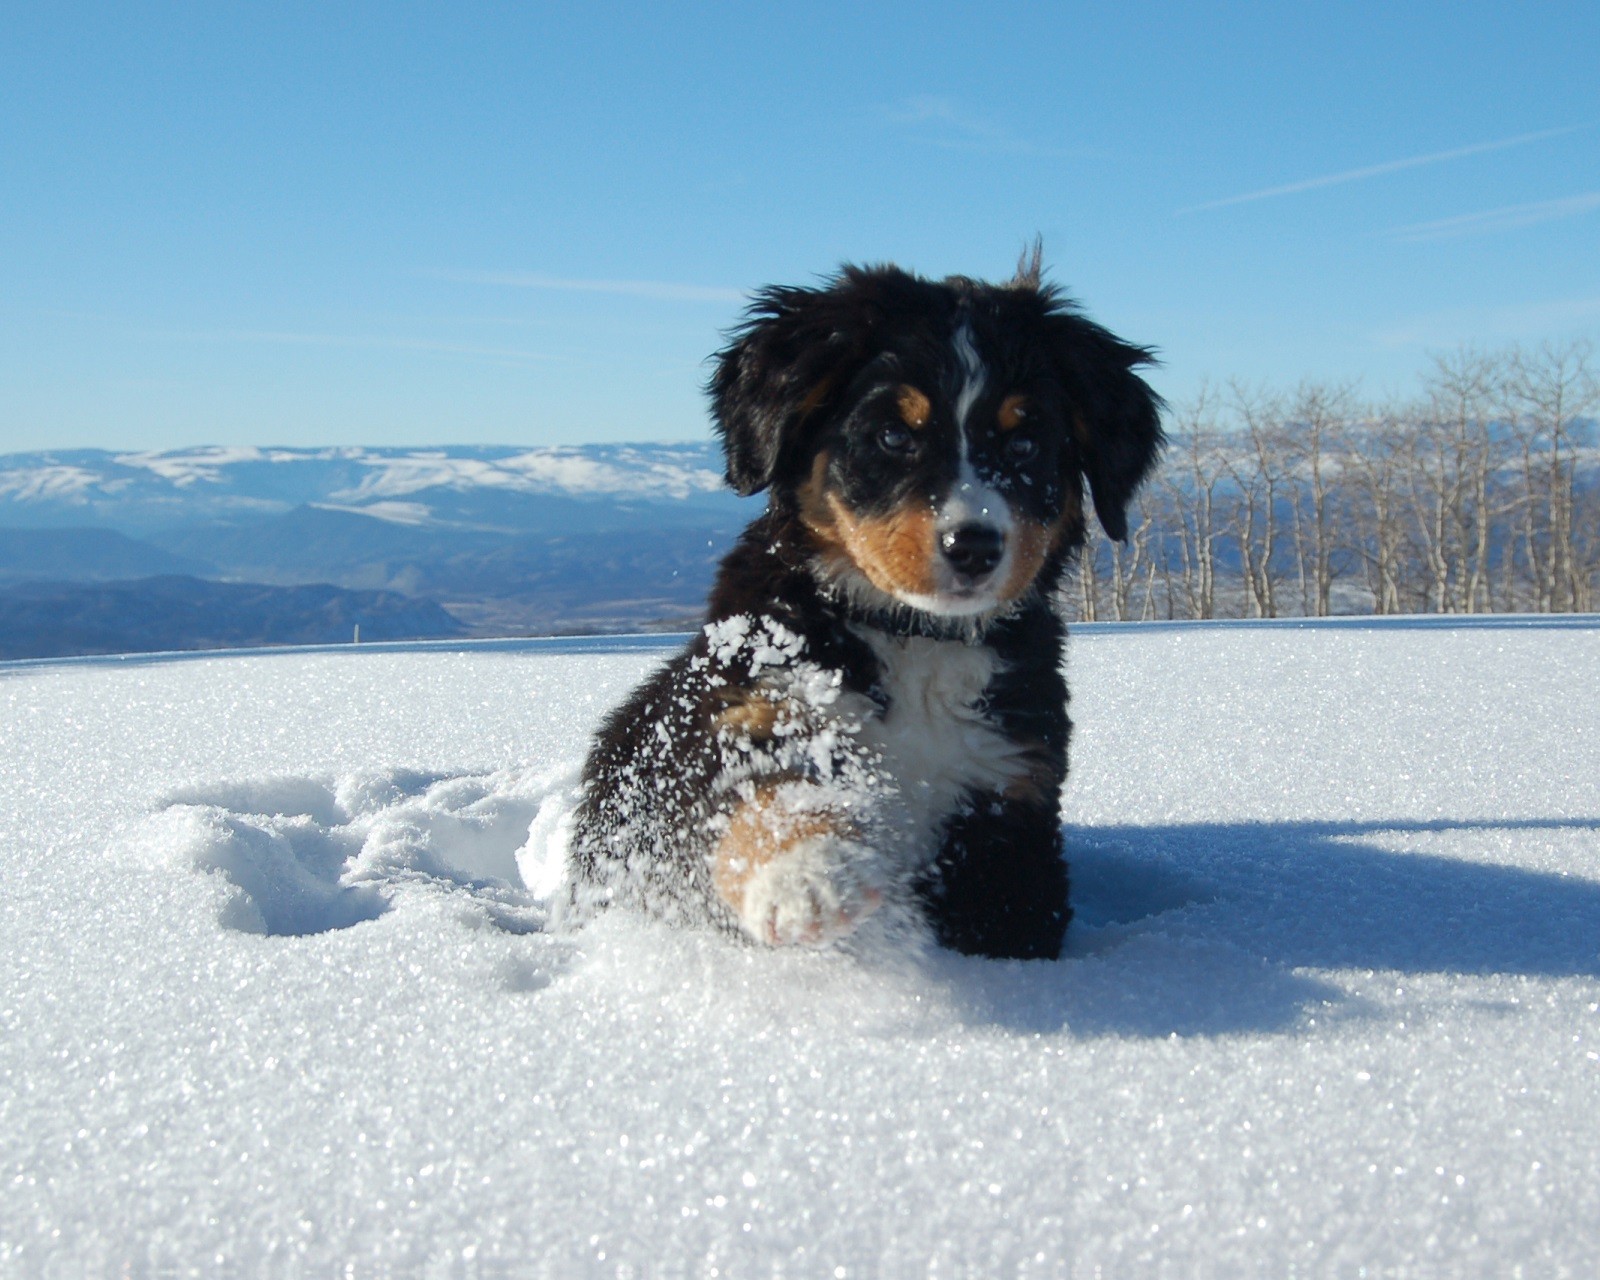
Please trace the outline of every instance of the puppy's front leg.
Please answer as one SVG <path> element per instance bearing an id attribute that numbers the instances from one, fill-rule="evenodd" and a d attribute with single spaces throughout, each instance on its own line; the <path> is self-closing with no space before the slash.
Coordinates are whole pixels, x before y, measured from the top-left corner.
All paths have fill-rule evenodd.
<path id="1" fill-rule="evenodd" d="M 713 886 L 749 936 L 768 945 L 821 944 L 848 934 L 882 902 L 882 891 L 863 872 L 872 859 L 847 817 L 824 803 L 819 788 L 802 780 L 755 784 L 735 805 L 711 854 Z"/>

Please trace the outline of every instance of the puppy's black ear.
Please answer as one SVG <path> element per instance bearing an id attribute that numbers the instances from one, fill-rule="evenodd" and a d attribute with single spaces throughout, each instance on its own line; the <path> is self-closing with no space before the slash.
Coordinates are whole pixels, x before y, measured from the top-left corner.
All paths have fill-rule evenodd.
<path id="1" fill-rule="evenodd" d="M 1105 329 L 1077 315 L 1057 310 L 1050 318 L 1057 361 L 1075 413 L 1071 426 L 1078 455 L 1100 523 L 1113 540 L 1127 540 L 1126 506 L 1155 463 L 1164 440 L 1160 425 L 1161 400 L 1133 370 L 1154 362 L 1152 350 L 1123 342 Z"/>
<path id="2" fill-rule="evenodd" d="M 859 360 L 866 332 L 872 325 L 872 307 L 864 295 L 869 275 L 848 267 L 825 288 L 773 287 L 759 291 L 729 345 L 715 357 L 716 364 L 708 385 L 716 430 L 724 447 L 727 481 L 742 496 L 756 493 L 771 485 L 786 463 L 802 454 L 805 430 L 848 378 L 851 365 Z"/>

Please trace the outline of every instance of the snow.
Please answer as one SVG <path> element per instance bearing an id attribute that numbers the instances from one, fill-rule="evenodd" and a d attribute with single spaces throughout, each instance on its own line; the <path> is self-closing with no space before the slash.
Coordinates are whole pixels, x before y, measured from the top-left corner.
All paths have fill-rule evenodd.
<path id="1" fill-rule="evenodd" d="M 0 471 L 0 498 L 25 503 L 47 500 L 71 500 L 79 497 L 93 488 L 99 481 L 98 475 L 81 467 L 70 465 L 49 465 Z"/>
<path id="2" fill-rule="evenodd" d="M 1588 1273 L 1600 1238 L 1600 619 L 1440 624 L 1099 626 L 1075 629 L 1068 664 L 1077 731 L 1065 809 L 1079 915 L 1063 962 L 1023 964 L 881 950 L 767 951 L 614 914 L 573 933 L 549 927 L 544 906 L 576 764 L 596 720 L 665 652 L 648 639 L 393 647 L 0 665 L 0 1272 L 26 1274 L 791 1275 L 1456 1275 Z"/>
<path id="3" fill-rule="evenodd" d="M 342 447 L 311 449 L 209 446 L 173 450 L 122 452 L 78 450 L 63 454 L 0 454 L 0 509 L 10 507 L 25 522 L 47 516 L 82 518 L 86 511 L 96 519 L 142 527 L 155 509 L 168 524 L 176 502 L 191 516 L 282 511 L 305 502 L 356 511 L 399 523 L 429 522 L 443 494 L 507 497 L 558 495 L 578 499 L 621 498 L 653 505 L 665 502 L 700 504 L 722 510 L 733 499 L 727 493 L 719 454 L 709 441 L 691 444 L 561 446 L 557 447 L 459 446 L 429 449 Z"/>
<path id="4" fill-rule="evenodd" d="M 145 469 L 182 489 L 198 484 L 220 483 L 224 469 L 244 463 L 261 461 L 266 455 L 256 446 L 205 446 L 193 449 L 177 451 L 144 451 L 117 455 L 111 460 L 119 466 Z"/>
<path id="5" fill-rule="evenodd" d="M 720 470 L 685 462 L 676 463 L 647 456 L 626 446 L 618 450 L 613 463 L 581 455 L 577 450 L 554 447 L 530 451 L 505 460 L 502 465 L 525 476 L 529 482 L 573 493 L 611 494 L 622 493 L 665 495 L 679 500 L 695 493 L 723 492 L 726 483 Z"/>
<path id="6" fill-rule="evenodd" d="M 414 526 L 427 525 L 433 518 L 433 510 L 425 503 L 397 501 L 377 501 L 362 505 L 352 505 L 333 503 L 311 503 L 307 505 L 319 509 L 361 515 L 395 524 Z"/>
<path id="7" fill-rule="evenodd" d="M 366 452 L 359 459 L 369 470 L 356 486 L 333 493 L 332 498 L 359 505 L 375 498 L 396 498 L 435 488 L 459 489 L 486 488 L 532 493 L 558 492 L 587 495 L 628 495 L 682 499 L 690 495 L 720 492 L 725 485 L 720 472 L 686 459 L 678 463 L 625 447 L 614 449 L 610 459 L 594 457 L 578 448 L 548 447 L 492 459 L 448 455 L 442 451 L 417 451 L 403 455 Z"/>

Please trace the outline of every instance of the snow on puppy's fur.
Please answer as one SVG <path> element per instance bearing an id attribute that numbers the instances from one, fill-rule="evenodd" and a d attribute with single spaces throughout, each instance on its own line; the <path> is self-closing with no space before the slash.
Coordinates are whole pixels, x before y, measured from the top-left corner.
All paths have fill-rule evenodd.
<path id="1" fill-rule="evenodd" d="M 895 268 L 845 268 L 823 287 L 766 289 L 718 361 L 710 387 L 730 484 L 743 495 L 767 490 L 770 504 L 721 564 L 703 631 L 606 721 L 590 753 L 572 835 L 572 905 L 584 910 L 619 902 L 689 923 L 712 923 L 769 944 L 822 942 L 845 934 L 885 903 L 919 916 L 946 946 L 996 956 L 1057 956 L 1071 912 L 1057 816 L 1069 734 L 1060 664 L 1064 627 L 1051 601 L 1070 557 L 1085 541 L 1085 489 L 1109 535 L 1126 535 L 1125 507 L 1159 450 L 1158 400 L 1133 370 L 1151 357 L 1082 317 L 1055 288 L 1040 283 L 1037 258 L 1007 284 L 923 279 Z"/>

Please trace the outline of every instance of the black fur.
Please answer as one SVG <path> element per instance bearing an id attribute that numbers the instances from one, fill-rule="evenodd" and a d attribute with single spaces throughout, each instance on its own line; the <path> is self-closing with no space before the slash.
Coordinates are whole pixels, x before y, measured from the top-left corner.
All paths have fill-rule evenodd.
<path id="1" fill-rule="evenodd" d="M 1056 957 L 1070 914 L 1058 812 L 1070 733 L 1061 663 L 1064 628 L 1052 601 L 1067 563 L 1084 540 L 1083 489 L 1109 535 L 1126 536 L 1125 508 L 1160 447 L 1159 401 L 1134 371 L 1152 357 L 1084 318 L 1055 288 L 1039 284 L 1036 269 L 1006 285 L 926 280 L 892 267 L 844 269 L 821 287 L 765 289 L 717 361 L 709 389 L 731 486 L 745 495 L 768 489 L 769 505 L 724 560 L 710 599 L 707 628 L 605 721 L 588 760 L 571 845 L 575 903 L 625 902 L 676 919 L 751 930 L 713 882 L 712 856 L 733 812 L 765 785 L 845 789 L 847 814 L 827 810 L 863 848 L 897 839 L 884 815 L 923 780 L 883 776 L 885 759 L 869 745 L 897 723 L 888 661 L 915 645 L 924 664 L 978 650 L 992 674 L 963 724 L 977 723 L 1009 745 L 1007 787 L 962 786 L 938 798 L 935 828 L 868 888 L 903 899 L 948 947 L 993 956 Z M 881 590 L 861 576 L 816 513 L 818 502 L 866 523 L 944 511 L 961 478 L 976 475 L 1006 510 L 1008 537 L 1020 543 L 1023 527 L 1050 533 L 1034 573 L 994 607 L 964 613 L 964 579 L 944 594 Z M 725 714 L 752 701 L 779 706 L 779 728 L 743 734 Z M 917 388 L 927 407 L 908 428 L 904 388 Z M 999 427 L 1008 398 L 1025 406 L 1020 425 Z M 819 702 L 791 691 L 802 677 L 824 691 Z M 840 863 L 841 885 L 856 873 Z"/>

